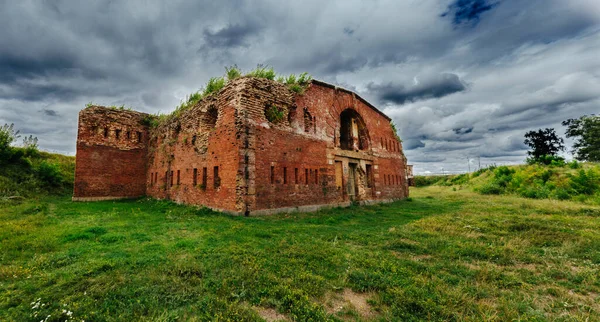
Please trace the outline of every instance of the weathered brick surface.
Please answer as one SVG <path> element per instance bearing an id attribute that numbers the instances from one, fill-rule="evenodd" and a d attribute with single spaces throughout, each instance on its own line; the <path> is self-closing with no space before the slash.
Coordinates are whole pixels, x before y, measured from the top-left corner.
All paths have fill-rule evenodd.
<path id="1" fill-rule="evenodd" d="M 102 107 L 93 106 L 82 110 L 79 115 L 79 122 L 77 146 L 77 160 L 75 173 L 74 200 L 87 200 L 111 198 L 136 197 L 144 195 L 146 186 L 145 180 L 146 170 L 148 127 L 142 123 L 146 114 L 130 111 L 114 110 Z"/>
<path id="2" fill-rule="evenodd" d="M 196 204 L 240 214 L 265 213 L 270 209 L 289 210 L 294 208 L 313 209 L 312 205 L 343 204 L 352 200 L 371 201 L 396 199 L 408 196 L 405 168 L 406 163 L 401 144 L 395 136 L 387 117 L 354 93 L 325 83 L 314 81 L 303 94 L 295 94 L 284 85 L 268 80 L 244 77 L 233 81 L 218 93 L 213 94 L 191 108 L 153 128 L 142 125 L 145 114 L 125 111 L 115 111 L 97 107 L 80 112 L 75 197 L 125 197 L 146 195 L 174 200 L 183 203 Z M 141 142 L 127 140 L 123 141 L 102 137 L 106 126 L 114 136 L 114 130 L 121 128 L 143 133 Z M 278 119 L 268 120 L 264 110 L 275 108 L 281 113 Z M 215 181 L 215 167 L 218 167 L 218 177 Z M 206 168 L 206 183 L 202 180 Z"/>

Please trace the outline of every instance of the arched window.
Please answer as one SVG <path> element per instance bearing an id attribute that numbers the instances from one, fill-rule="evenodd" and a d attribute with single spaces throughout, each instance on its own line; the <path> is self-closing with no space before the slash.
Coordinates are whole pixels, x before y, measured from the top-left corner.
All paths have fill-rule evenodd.
<path id="1" fill-rule="evenodd" d="M 214 106 L 210 106 L 206 111 L 202 117 L 200 127 L 204 130 L 210 130 L 214 128 L 215 128 L 217 122 L 218 116 L 218 109 Z"/>
<path id="2" fill-rule="evenodd" d="M 345 109 L 340 115 L 340 147 L 345 150 L 351 150 L 355 151 L 362 150 L 369 150 L 369 135 L 364 121 L 360 115 L 354 109 Z"/>

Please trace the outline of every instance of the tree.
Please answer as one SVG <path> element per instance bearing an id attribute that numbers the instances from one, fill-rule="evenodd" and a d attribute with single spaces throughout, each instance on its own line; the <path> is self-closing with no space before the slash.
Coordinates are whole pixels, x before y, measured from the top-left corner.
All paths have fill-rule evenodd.
<path id="1" fill-rule="evenodd" d="M 14 124 L 9 125 L 7 124 L 2 125 L 4 126 L 0 126 L 0 164 L 7 161 L 12 158 L 14 154 L 12 149 L 10 145 L 17 139 L 20 137 L 19 132 L 14 130 Z"/>
<path id="2" fill-rule="evenodd" d="M 558 152 L 564 150 L 564 142 L 563 138 L 558 137 L 554 129 L 552 128 L 548 128 L 544 129 L 540 129 L 536 131 L 530 131 L 526 133 L 524 142 L 532 149 L 526 153 L 531 157 L 527 159 L 529 163 L 539 163 L 550 164 L 554 160 L 560 161 L 562 158 L 558 156 Z"/>
<path id="3" fill-rule="evenodd" d="M 567 138 L 575 138 L 575 141 L 572 152 L 577 160 L 582 161 L 600 162 L 600 116 L 593 115 L 589 116 L 585 115 L 577 119 L 569 119 L 562 122 L 562 125 L 567 127 L 566 134 Z"/>

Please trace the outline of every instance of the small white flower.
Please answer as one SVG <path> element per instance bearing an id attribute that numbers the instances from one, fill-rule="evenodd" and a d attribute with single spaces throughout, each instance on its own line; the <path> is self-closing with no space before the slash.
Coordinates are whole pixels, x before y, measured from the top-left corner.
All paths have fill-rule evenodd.
<path id="1" fill-rule="evenodd" d="M 62 313 L 66 313 L 67 312 L 64 308 L 62 311 Z"/>
<path id="2" fill-rule="evenodd" d="M 65 314 L 67 314 L 67 316 L 72 316 L 73 312 L 69 311 Z"/>

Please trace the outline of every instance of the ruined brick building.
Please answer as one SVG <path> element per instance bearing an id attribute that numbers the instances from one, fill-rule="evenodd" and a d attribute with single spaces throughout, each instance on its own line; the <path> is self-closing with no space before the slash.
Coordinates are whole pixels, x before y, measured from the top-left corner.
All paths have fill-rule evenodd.
<path id="1" fill-rule="evenodd" d="M 94 106 L 82 110 L 79 115 L 74 200 L 101 200 L 145 196 L 204 206 L 236 214 L 261 214 L 296 210 L 305 211 L 332 205 L 347 205 L 354 201 L 370 203 L 395 200 L 408 197 L 408 183 L 406 159 L 402 151 L 402 145 L 392 127 L 389 118 L 355 93 L 314 79 L 301 95 L 291 91 L 286 85 L 266 79 L 243 77 L 232 81 L 221 90 L 206 97 L 201 101 L 178 115 L 159 122 L 152 122 L 153 117 L 145 113 Z"/>

